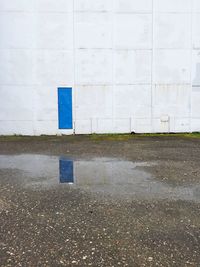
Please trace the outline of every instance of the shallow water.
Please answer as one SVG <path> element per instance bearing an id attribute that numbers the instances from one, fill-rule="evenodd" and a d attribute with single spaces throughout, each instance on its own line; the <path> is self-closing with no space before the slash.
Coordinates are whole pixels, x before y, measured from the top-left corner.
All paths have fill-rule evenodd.
<path id="1" fill-rule="evenodd" d="M 145 171 L 145 167 L 154 165 L 157 163 L 141 162 L 134 162 L 113 158 L 94 158 L 89 160 L 85 159 L 73 159 L 69 157 L 63 157 L 40 155 L 27 155 L 0 155 L 0 169 L 8 171 L 16 171 L 16 179 L 22 187 L 34 190 L 47 190 L 55 187 L 56 188 L 66 187 L 76 188 L 88 192 L 127 198 L 158 199 L 165 199 L 188 200 L 198 202 L 200 202 L 200 184 L 197 184 L 189 186 L 184 186 L 170 185 L 164 182 L 156 180 L 151 174 Z M 15 177 L 12 177 L 12 181 L 14 182 Z"/>

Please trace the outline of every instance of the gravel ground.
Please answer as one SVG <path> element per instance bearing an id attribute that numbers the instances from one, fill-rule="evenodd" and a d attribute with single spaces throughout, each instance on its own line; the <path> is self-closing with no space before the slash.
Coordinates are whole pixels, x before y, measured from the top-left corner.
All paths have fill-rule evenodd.
<path id="1" fill-rule="evenodd" d="M 175 266 L 179 267 L 186 266 L 200 267 L 200 139 L 170 136 L 152 137 L 122 136 L 118 138 L 79 136 L 73 137 L 41 137 L 37 138 L 21 137 L 0 138 L 0 200 L 0 266 L 54 266 L 92 266 L 96 267 L 123 266 L 135 267 L 140 266 Z M 155 184 L 163 187 L 169 194 L 157 197 L 158 192 L 152 191 L 149 198 L 142 194 L 127 196 L 125 190 L 120 196 L 101 192 L 89 190 L 76 186 L 55 184 L 49 187 L 36 188 L 24 185 L 31 175 L 18 167 L 14 167 L 12 159 L 21 154 L 26 160 L 32 156 L 35 160 L 42 155 L 57 158 L 61 156 L 90 161 L 94 158 L 110 158 L 130 163 L 149 163 L 136 168 L 140 171 L 147 173 Z M 48 184 L 48 179 L 51 166 L 46 163 L 43 167 L 47 172 L 43 174 Z M 39 167 L 31 159 L 26 165 L 36 171 Z M 126 183 L 127 174 L 122 172 L 122 181 Z M 9 164 L 1 165 L 1 160 L 7 160 Z M 171 191 L 178 193 L 171 197 Z"/>

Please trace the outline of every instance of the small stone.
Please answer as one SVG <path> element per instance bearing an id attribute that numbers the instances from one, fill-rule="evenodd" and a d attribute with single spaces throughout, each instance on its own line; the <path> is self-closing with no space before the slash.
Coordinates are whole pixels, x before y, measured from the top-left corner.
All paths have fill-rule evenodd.
<path id="1" fill-rule="evenodd" d="M 153 261 L 153 257 L 148 257 L 148 261 L 151 262 Z"/>

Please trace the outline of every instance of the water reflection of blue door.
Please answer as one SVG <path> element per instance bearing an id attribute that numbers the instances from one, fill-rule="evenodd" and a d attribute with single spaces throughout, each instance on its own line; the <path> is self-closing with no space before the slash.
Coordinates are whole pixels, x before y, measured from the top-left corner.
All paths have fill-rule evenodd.
<path id="1" fill-rule="evenodd" d="M 60 158 L 59 163 L 59 170 L 60 174 L 59 175 L 60 183 L 74 183 L 74 176 L 73 165 L 73 161 L 68 159 Z"/>

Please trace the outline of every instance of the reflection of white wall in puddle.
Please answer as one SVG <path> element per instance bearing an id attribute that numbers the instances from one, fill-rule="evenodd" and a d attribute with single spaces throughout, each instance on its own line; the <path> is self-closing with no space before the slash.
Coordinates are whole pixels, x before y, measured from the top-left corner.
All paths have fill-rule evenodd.
<path id="1" fill-rule="evenodd" d="M 117 197 L 133 198 L 135 197 L 145 199 L 151 198 L 158 199 L 169 199 L 171 198 L 185 200 L 192 200 L 200 202 L 200 188 L 199 184 L 185 187 L 186 186 L 176 186 L 170 185 L 165 182 L 161 182 L 157 180 L 149 173 L 145 171 L 145 167 L 153 167 L 156 163 L 123 161 L 123 160 L 104 158 L 97 158 L 92 160 L 75 160 L 73 163 L 73 173 L 69 168 L 70 176 L 72 172 L 74 176 L 74 184 L 70 184 L 70 187 L 80 189 L 86 192 L 89 192 L 105 194 Z M 60 158 L 42 155 L 26 155 L 6 156 L 0 155 L 0 169 L 7 169 L 8 174 L 10 170 L 16 170 L 14 178 L 11 174 L 13 182 L 18 182 L 20 186 L 34 190 L 48 190 L 55 187 L 57 190 L 64 185 L 59 183 L 60 167 L 59 162 Z M 61 158 L 66 162 L 66 166 L 69 166 L 68 163 L 72 163 L 72 160 Z M 66 172 L 67 168 L 64 173 L 68 176 Z M 11 182 L 9 178 L 7 182 Z"/>

